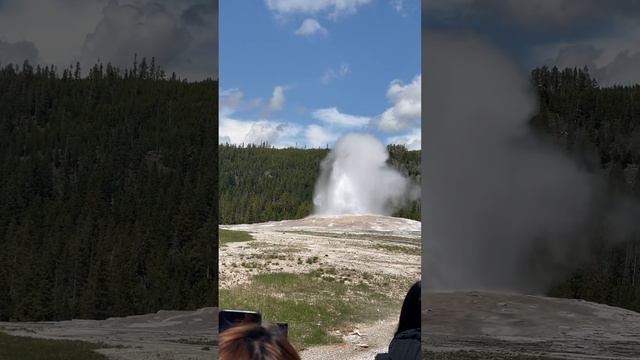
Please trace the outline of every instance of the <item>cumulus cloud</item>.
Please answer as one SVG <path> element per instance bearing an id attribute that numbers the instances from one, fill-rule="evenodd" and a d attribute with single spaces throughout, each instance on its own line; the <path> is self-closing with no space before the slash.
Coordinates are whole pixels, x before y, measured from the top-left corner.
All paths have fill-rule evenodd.
<path id="1" fill-rule="evenodd" d="M 544 46 L 537 49 L 538 56 L 544 64 L 560 68 L 587 67 L 591 75 L 597 79 L 602 86 L 621 85 L 631 85 L 640 83 L 640 46 L 635 39 L 640 35 L 640 26 L 622 27 L 614 34 L 599 38 L 585 40 L 576 44 L 556 44 Z"/>
<path id="2" fill-rule="evenodd" d="M 240 120 L 227 117 L 220 118 L 219 133 L 219 143 L 224 143 L 240 145 L 241 144 L 247 145 L 252 144 L 257 145 L 266 144 L 277 147 L 287 147 L 296 145 L 296 138 L 300 132 L 300 126 L 290 123 L 265 120 Z"/>
<path id="3" fill-rule="evenodd" d="M 161 66 L 165 66 L 186 50 L 192 38 L 179 19 L 159 3 L 150 3 L 145 5 L 119 4 L 117 0 L 111 0 L 103 11 L 103 16 L 96 26 L 93 32 L 87 35 L 82 50 L 82 57 L 83 63 L 95 63 L 98 59 L 104 62 L 109 62 L 121 66 L 127 66 L 132 63 L 133 57 L 136 52 L 139 57 L 156 58 L 156 63 Z"/>
<path id="4" fill-rule="evenodd" d="M 219 104 L 220 108 L 225 108 L 229 109 L 234 110 L 238 108 L 242 101 L 244 96 L 243 92 L 236 88 L 230 89 L 221 89 L 219 92 L 219 97 L 220 99 Z"/>
<path id="5" fill-rule="evenodd" d="M 306 14 L 313 15 L 324 12 L 329 12 L 329 16 L 334 18 L 340 16 L 349 15 L 357 12 L 358 8 L 371 2 L 371 0 L 316 0 L 312 1 L 306 0 L 265 0 L 266 6 L 273 12 L 279 15 L 302 14 Z"/>
<path id="6" fill-rule="evenodd" d="M 299 28 L 295 32 L 296 35 L 310 36 L 315 35 L 327 35 L 328 31 L 316 20 L 311 18 L 306 18 L 303 22 Z"/>
<path id="7" fill-rule="evenodd" d="M 5 65 L 12 64 L 22 65 L 25 60 L 32 64 L 37 63 L 39 59 L 38 50 L 33 42 L 27 41 L 9 42 L 0 40 L 0 66 L 4 67 Z"/>
<path id="8" fill-rule="evenodd" d="M 341 78 L 347 76 L 351 71 L 348 63 L 342 63 L 338 69 L 330 68 L 326 70 L 321 79 L 321 83 L 325 85 L 329 84 L 332 80 Z"/>
<path id="9" fill-rule="evenodd" d="M 0 36 L 5 42 L 18 43 L 23 41 L 32 42 L 38 50 L 38 59 L 41 64 L 56 64 L 60 69 L 69 65 L 74 56 L 78 55 L 86 34 L 94 28 L 104 6 L 104 2 L 94 1 L 55 1 L 33 0 L 0 0 Z"/>
<path id="10" fill-rule="evenodd" d="M 590 69 L 594 71 L 597 67 L 594 61 L 601 56 L 603 52 L 601 49 L 597 49 L 592 45 L 571 45 L 561 49 L 554 60 L 548 60 L 547 63 L 552 63 L 550 64 L 559 68 L 574 67 L 582 67 L 586 66 Z"/>
<path id="11" fill-rule="evenodd" d="M 117 1 L 99 0 L 86 1 L 76 0 L 0 0 L 0 33 L 4 40 L 11 42 L 26 40 L 33 42 L 38 51 L 40 64 L 55 64 L 59 68 L 64 68 L 78 61 L 83 62 L 83 69 L 87 69 L 99 59 L 103 62 L 111 62 L 120 66 L 131 66 L 134 52 L 148 58 L 155 56 L 156 62 L 168 72 L 176 72 L 179 76 L 194 80 L 210 77 L 217 77 L 217 0 L 183 0 L 178 2 L 167 0 L 123 0 Z"/>
<path id="12" fill-rule="evenodd" d="M 264 143 L 276 146 L 281 146 L 283 138 L 297 134 L 298 128 L 290 124 L 274 122 L 264 120 L 260 120 L 252 123 L 248 133 L 245 136 L 244 142 L 247 144 L 264 144 Z"/>
<path id="13" fill-rule="evenodd" d="M 194 80 L 217 76 L 217 0 L 122 0 L 118 1 L 98 0 L 87 1 L 75 0 L 0 0 L 0 35 L 5 42 L 19 42 L 28 39 L 38 50 L 39 64 L 53 64 L 60 68 L 64 68 L 78 61 L 82 62 L 85 71 L 99 59 L 104 63 L 111 62 L 120 66 L 131 66 L 134 52 L 148 58 L 155 56 L 157 61 L 168 73 L 176 72 L 179 76 Z M 142 15 L 135 15 L 136 11 Z"/>
<path id="14" fill-rule="evenodd" d="M 417 75 L 410 83 L 405 85 L 401 81 L 397 80 L 392 81 L 387 91 L 387 98 L 392 102 L 393 106 L 384 111 L 381 115 L 372 119 L 370 124 L 382 131 L 391 133 L 398 132 L 420 126 L 421 104 L 421 75 Z"/>
<path id="15" fill-rule="evenodd" d="M 422 145 L 421 144 L 421 129 L 417 128 L 412 130 L 409 132 L 402 135 L 390 137 L 387 141 L 390 144 L 394 144 L 403 145 L 409 150 L 421 150 Z"/>
<path id="16" fill-rule="evenodd" d="M 219 111 L 222 116 L 226 116 L 241 110 L 249 110 L 258 107 L 262 104 L 262 99 L 258 98 L 250 99 L 245 99 L 243 92 L 237 88 L 233 88 L 229 89 L 220 89 L 219 96 Z"/>
<path id="17" fill-rule="evenodd" d="M 243 143 L 252 126 L 252 122 L 233 119 L 225 117 L 221 117 L 219 120 L 219 141 L 223 141 L 224 143 L 239 144 Z"/>
<path id="18" fill-rule="evenodd" d="M 631 85 L 640 83 L 640 52 L 636 52 L 632 53 L 629 49 L 621 52 L 615 57 L 613 61 L 604 67 L 597 70 L 596 75 L 604 85 Z"/>
<path id="19" fill-rule="evenodd" d="M 261 98 L 246 100 L 241 90 L 236 88 L 220 90 L 219 113 L 219 144 L 227 144 L 246 145 L 251 144 L 260 145 L 265 143 L 276 147 L 283 147 L 294 146 L 301 129 L 300 125 L 282 121 L 273 121 L 260 118 L 256 119 L 242 120 L 238 119 L 234 114 L 239 112 L 253 109 L 260 106 Z M 280 101 L 284 102 L 284 98 L 278 100 L 278 96 L 283 96 L 277 86 L 274 91 L 275 105 Z M 273 98 L 268 107 L 274 106 Z"/>
<path id="20" fill-rule="evenodd" d="M 325 108 L 316 110 L 312 112 L 312 117 L 323 122 L 323 123 L 334 126 L 345 127 L 361 127 L 367 125 L 370 121 L 369 117 L 358 116 L 341 113 L 335 106 L 330 108 Z"/>
<path id="21" fill-rule="evenodd" d="M 284 106 L 285 99 L 284 92 L 285 88 L 282 86 L 276 86 L 273 91 L 268 110 L 271 112 L 277 112 L 282 110 Z"/>
<path id="22" fill-rule="evenodd" d="M 308 126 L 305 130 L 305 137 L 307 144 L 311 147 L 317 148 L 322 147 L 329 146 L 334 143 L 339 138 L 339 134 L 326 129 L 321 126 L 313 124 Z"/>
<path id="23" fill-rule="evenodd" d="M 197 0 L 197 2 L 185 8 L 181 13 L 180 17 L 182 22 L 192 38 L 191 45 L 172 62 L 170 66 L 172 70 L 190 79 L 196 80 L 207 77 L 218 78 L 218 9 L 217 0 L 210 1 Z"/>

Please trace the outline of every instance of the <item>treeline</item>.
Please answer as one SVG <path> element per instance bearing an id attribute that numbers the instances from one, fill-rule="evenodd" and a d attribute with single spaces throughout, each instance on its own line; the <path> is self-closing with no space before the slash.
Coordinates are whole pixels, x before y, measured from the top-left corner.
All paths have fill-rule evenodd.
<path id="1" fill-rule="evenodd" d="M 532 71 L 532 78 L 539 94 L 540 111 L 530 122 L 540 135 L 565 150 L 581 166 L 591 172 L 601 174 L 608 182 L 608 198 L 625 198 L 640 202 L 640 104 L 640 85 L 601 87 L 590 77 L 587 69 L 560 69 L 543 67 Z M 550 295 L 585 299 L 640 311 L 640 239 L 635 234 L 620 242 L 611 240 L 599 224 L 593 224 L 594 231 L 590 240 L 592 256 L 566 279 L 553 286 L 549 291 Z"/>
<path id="2" fill-rule="evenodd" d="M 266 146 L 252 146 L 220 145 L 219 151 L 220 188 L 219 192 L 220 224 L 252 223 L 276 220 L 303 218 L 313 213 L 313 195 L 315 184 L 320 172 L 320 162 L 327 156 L 329 149 L 299 149 L 295 148 L 277 149 Z M 415 183 L 420 184 L 420 151 L 408 151 L 402 146 L 393 145 L 388 147 L 390 155 L 390 163 L 412 179 Z M 413 201 L 393 215 L 420 220 L 420 201 Z"/>
<path id="3" fill-rule="evenodd" d="M 143 60 L 127 69 L 97 64 L 83 77 L 80 65 L 59 71 L 53 68 L 9 65 L 0 69 L 0 320 L 55 320 L 75 318 L 100 318 L 152 312 L 162 309 L 184 309 L 215 305 L 217 301 L 217 115 L 218 83 L 211 80 L 190 83 L 173 76 L 169 79 L 154 63 Z"/>

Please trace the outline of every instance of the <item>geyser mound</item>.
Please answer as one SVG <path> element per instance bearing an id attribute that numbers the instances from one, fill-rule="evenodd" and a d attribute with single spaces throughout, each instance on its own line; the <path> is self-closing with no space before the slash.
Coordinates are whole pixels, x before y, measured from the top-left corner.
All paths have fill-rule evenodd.
<path id="1" fill-rule="evenodd" d="M 358 133 L 350 133 L 341 137 L 337 142 L 334 148 L 321 163 L 321 174 L 316 184 L 313 201 L 314 201 L 314 215 L 390 215 L 410 198 L 415 197 L 416 187 L 412 185 L 408 178 L 387 163 L 389 156 L 385 145 L 371 135 Z"/>

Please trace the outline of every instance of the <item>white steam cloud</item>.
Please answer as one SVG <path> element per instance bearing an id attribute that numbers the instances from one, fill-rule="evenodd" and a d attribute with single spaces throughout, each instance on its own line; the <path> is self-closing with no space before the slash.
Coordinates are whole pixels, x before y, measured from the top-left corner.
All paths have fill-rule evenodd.
<path id="1" fill-rule="evenodd" d="M 637 207 L 606 196 L 601 179 L 581 168 L 561 152 L 539 140 L 530 129 L 529 122 L 536 109 L 536 97 L 526 72 L 519 68 L 502 52 L 474 35 L 428 34 L 422 38 L 425 67 L 424 111 L 425 115 L 423 176 L 426 192 L 423 197 L 424 270 L 427 287 L 442 289 L 481 289 L 532 292 L 542 291 L 559 275 L 570 270 L 589 253 L 589 240 L 595 224 L 605 219 L 606 239 L 621 240 L 636 231 L 638 226 L 630 219 L 615 215 L 622 212 L 628 215 L 637 214 Z"/>
<path id="2" fill-rule="evenodd" d="M 365 215 L 369 214 L 390 215 L 405 203 L 408 199 L 417 197 L 417 186 L 412 185 L 409 179 L 386 163 L 389 155 L 384 144 L 371 135 L 358 133 L 349 133 L 338 139 L 335 147 L 321 163 L 321 174 L 316 184 L 314 196 L 315 215 Z"/>

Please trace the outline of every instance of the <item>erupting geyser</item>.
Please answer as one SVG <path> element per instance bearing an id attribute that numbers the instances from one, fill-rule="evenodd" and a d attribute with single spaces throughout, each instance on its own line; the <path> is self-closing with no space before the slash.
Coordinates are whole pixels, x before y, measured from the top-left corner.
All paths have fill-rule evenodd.
<path id="1" fill-rule="evenodd" d="M 390 215 L 412 196 L 411 192 L 415 191 L 418 186 L 412 186 L 408 178 L 386 163 L 389 156 L 385 145 L 371 135 L 358 133 L 350 133 L 341 137 L 336 143 L 335 147 L 321 163 L 321 173 L 316 185 L 313 199 L 315 208 L 314 215 L 344 215 L 348 214 L 357 215 Z"/>

